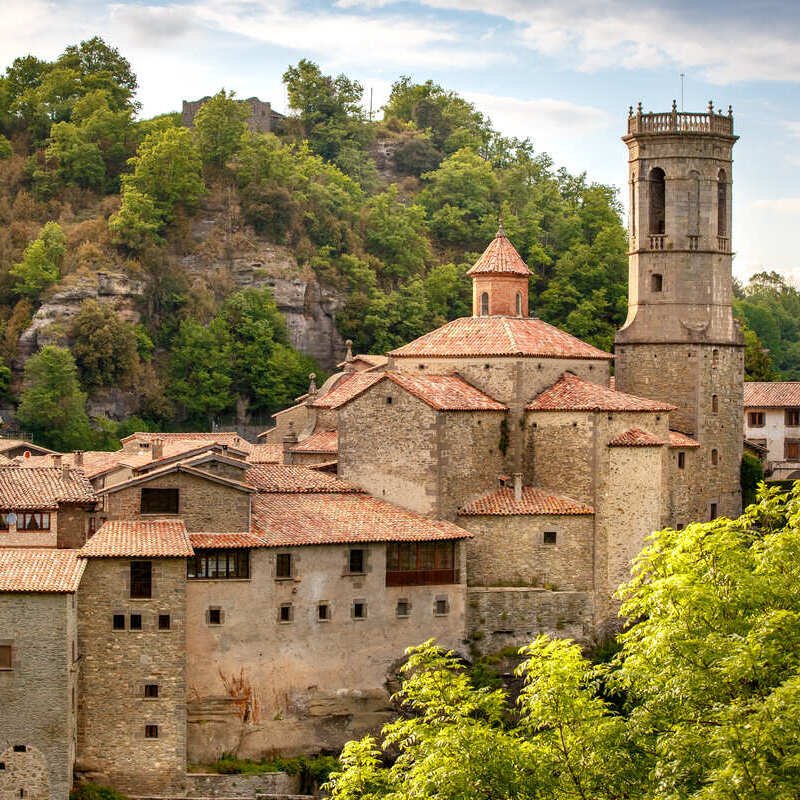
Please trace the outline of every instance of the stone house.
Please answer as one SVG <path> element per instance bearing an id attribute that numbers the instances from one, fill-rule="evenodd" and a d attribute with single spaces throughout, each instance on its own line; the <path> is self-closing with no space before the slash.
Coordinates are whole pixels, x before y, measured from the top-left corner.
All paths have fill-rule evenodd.
<path id="1" fill-rule="evenodd" d="M 272 109 L 270 102 L 261 100 L 256 97 L 251 97 L 241 101 L 248 106 L 250 112 L 246 121 L 249 128 L 252 132 L 268 133 L 275 130 L 285 118 L 282 114 Z M 205 102 L 211 99 L 209 95 L 195 101 L 182 101 L 181 123 L 186 127 L 192 127 L 197 113 Z"/>
<path id="2" fill-rule="evenodd" d="M 762 453 L 765 463 L 765 470 L 770 481 L 793 480 L 800 478 L 800 382 L 745 382 L 744 387 L 744 437 L 752 446 L 766 449 L 766 453 Z"/>
<path id="3" fill-rule="evenodd" d="M 85 564 L 75 549 L 0 547 L 0 798 L 66 799 L 72 784 L 76 745 L 76 688 L 79 659 L 76 595 Z"/>
<path id="4" fill-rule="evenodd" d="M 22 466 L 12 465 L 0 466 L 0 547 L 47 547 L 76 548 L 81 546 L 93 529 L 93 512 L 96 503 L 93 488 L 82 472 L 65 465 L 55 466 Z"/>

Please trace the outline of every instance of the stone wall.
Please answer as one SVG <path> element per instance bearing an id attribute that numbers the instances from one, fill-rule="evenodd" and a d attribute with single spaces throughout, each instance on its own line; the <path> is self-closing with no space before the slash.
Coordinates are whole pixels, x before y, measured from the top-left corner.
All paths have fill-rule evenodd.
<path id="1" fill-rule="evenodd" d="M 75 748 L 75 720 L 72 704 L 74 686 L 75 628 L 75 599 L 73 594 L 39 593 L 0 593 L 0 643 L 12 645 L 12 670 L 0 672 L 0 740 L 9 750 L 0 755 L 0 762 L 6 763 L 6 770 L 0 770 L 0 796 L 3 800 L 18 799 L 20 788 L 29 792 L 24 796 L 45 800 L 66 800 L 71 785 Z M 14 752 L 14 746 L 26 748 L 24 752 Z M 49 782 L 49 795 L 44 791 Z"/>
<path id="2" fill-rule="evenodd" d="M 592 564 L 594 519 L 592 515 L 571 516 L 561 515 L 522 515 L 518 516 L 458 516 L 457 523 L 475 535 L 467 544 L 467 579 L 470 587 L 531 587 L 588 591 L 592 590 Z M 556 533 L 556 544 L 544 544 L 544 531 Z"/>
<path id="3" fill-rule="evenodd" d="M 130 794 L 169 794 L 183 790 L 186 754 L 185 615 L 186 559 L 153 559 L 152 599 L 130 599 L 130 560 L 113 558 L 89 559 L 79 590 L 79 614 L 78 633 L 81 661 L 78 721 L 78 760 L 76 768 L 83 776 Z M 115 614 L 125 615 L 125 630 L 113 630 L 112 619 Z M 158 698 L 144 697 L 146 684 L 158 685 Z M 141 615 L 142 630 L 131 630 L 131 614 Z M 159 629 L 158 616 L 168 614 L 170 618 L 168 630 Z M 146 726 L 157 726 L 157 738 L 146 738 Z"/>
<path id="4" fill-rule="evenodd" d="M 62 503 L 57 514 L 58 521 L 57 538 L 57 547 L 76 549 L 82 547 L 86 541 L 91 513 L 84 508 L 76 505 Z"/>
<path id="5" fill-rule="evenodd" d="M 190 773 L 186 775 L 187 797 L 209 798 L 211 797 L 228 798 L 244 797 L 250 799 L 263 795 L 295 795 L 299 793 L 299 776 L 288 774 L 284 772 L 276 772 L 251 775 L 241 774 L 226 775 L 203 773 Z"/>
<path id="6" fill-rule="evenodd" d="M 226 751 L 250 758 L 337 750 L 348 740 L 379 729 L 392 712 L 385 682 L 407 647 L 434 637 L 446 647 L 460 649 L 465 633 L 465 584 L 393 587 L 385 586 L 386 544 L 359 545 L 366 550 L 366 574 L 353 576 L 347 572 L 349 545 L 330 545 L 252 550 L 250 580 L 189 580 L 187 584 L 187 695 L 189 699 L 189 762 L 209 763 Z M 292 579 L 276 579 L 276 553 L 292 553 L 296 572 Z M 366 619 L 353 618 L 353 601 L 366 601 Z M 397 602 L 404 598 L 411 604 L 408 617 L 397 617 Z M 436 598 L 448 599 L 448 614 L 435 615 Z M 220 608 L 222 625 L 209 624 L 208 609 Z M 279 621 L 280 605 L 291 604 L 290 622 Z M 320 603 L 327 604 L 331 618 L 320 622 L 318 609 Z M 460 575 L 464 575 L 463 555 L 459 555 Z"/>
<path id="7" fill-rule="evenodd" d="M 489 296 L 488 315 L 495 316 L 528 317 L 528 280 L 525 276 L 491 273 L 478 273 L 473 278 L 473 316 L 485 316 L 481 311 L 481 295 L 486 292 Z M 517 312 L 517 297 L 519 293 L 521 313 Z"/>
<path id="8" fill-rule="evenodd" d="M 233 532 L 248 531 L 250 527 L 250 493 L 184 472 L 173 472 L 130 487 L 112 491 L 105 495 L 105 502 L 102 514 L 107 519 L 167 518 L 165 514 L 145 515 L 140 514 L 142 488 L 177 488 L 180 492 L 180 514 L 175 517 L 182 519 L 190 532 Z"/>
<path id="9" fill-rule="evenodd" d="M 520 587 L 469 587 L 467 594 L 467 623 L 473 648 L 480 653 L 492 653 L 509 646 L 518 647 L 522 644 L 533 640 L 538 634 L 545 633 L 561 638 L 570 638 L 583 642 L 591 641 L 594 634 L 592 592 L 554 591 L 544 589 Z"/>

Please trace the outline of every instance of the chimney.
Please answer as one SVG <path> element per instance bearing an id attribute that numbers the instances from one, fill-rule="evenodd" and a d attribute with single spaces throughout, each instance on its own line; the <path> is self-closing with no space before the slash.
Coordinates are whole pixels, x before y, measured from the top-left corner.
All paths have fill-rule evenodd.
<path id="1" fill-rule="evenodd" d="M 65 480 L 69 480 L 71 477 L 70 467 L 68 463 L 63 463 L 62 468 L 61 466 L 62 472 L 62 478 Z"/>
<path id="2" fill-rule="evenodd" d="M 344 371 L 348 372 L 355 371 L 352 365 L 353 357 L 352 348 L 353 342 L 349 338 L 346 342 L 346 350 Z"/>
<path id="3" fill-rule="evenodd" d="M 312 372 L 313 373 L 309 373 L 309 385 L 307 393 L 306 405 L 311 405 L 315 400 L 317 396 L 318 392 L 316 382 L 316 374 Z"/>
<path id="4" fill-rule="evenodd" d="M 158 460 L 164 457 L 164 440 L 160 438 L 156 438 L 152 440 L 151 447 L 151 454 L 152 460 Z"/>
<path id="5" fill-rule="evenodd" d="M 74 466 L 79 467 L 83 467 L 83 461 L 84 455 L 83 451 L 78 450 L 74 452 L 73 461 Z"/>
<path id="6" fill-rule="evenodd" d="M 292 459 L 291 448 L 295 446 L 299 440 L 295 430 L 293 422 L 289 422 L 288 430 L 282 441 L 283 447 L 283 464 L 292 464 Z"/>
<path id="7" fill-rule="evenodd" d="M 523 477 L 522 473 L 516 472 L 513 474 L 514 490 L 514 496 L 515 502 L 521 502 L 522 498 L 522 493 L 523 485 L 522 483 Z"/>
<path id="8" fill-rule="evenodd" d="M 59 454 L 55 453 L 57 454 L 52 454 L 51 459 L 52 457 L 53 466 L 58 467 L 62 466 L 62 454 Z"/>

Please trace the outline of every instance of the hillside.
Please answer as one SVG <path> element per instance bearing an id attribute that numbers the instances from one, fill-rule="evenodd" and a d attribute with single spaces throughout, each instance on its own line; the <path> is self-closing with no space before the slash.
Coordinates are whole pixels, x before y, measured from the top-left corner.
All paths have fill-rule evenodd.
<path id="1" fill-rule="evenodd" d="M 399 78 L 379 122 L 368 122 L 361 106 L 362 86 L 345 76 L 327 77 L 309 60 L 290 67 L 283 76 L 294 113 L 272 134 L 249 131 L 246 107 L 223 89 L 199 110 L 193 129 L 182 128 L 177 113 L 139 120 L 135 76 L 124 56 L 97 38 L 68 47 L 54 63 L 21 55 L 0 78 L 0 354 L 4 417 L 12 414 L 43 443 L 63 447 L 112 446 L 114 438 L 132 427 L 209 427 L 212 423 L 265 425 L 270 413 L 304 392 L 310 371 L 332 370 L 348 337 L 359 351 L 383 352 L 470 310 L 465 270 L 495 233 L 498 217 L 532 271 L 533 313 L 606 350 L 626 312 L 627 243 L 614 190 L 557 168 L 531 142 L 505 138 L 472 104 L 436 85 Z M 750 350 L 770 369 L 754 334 Z"/>

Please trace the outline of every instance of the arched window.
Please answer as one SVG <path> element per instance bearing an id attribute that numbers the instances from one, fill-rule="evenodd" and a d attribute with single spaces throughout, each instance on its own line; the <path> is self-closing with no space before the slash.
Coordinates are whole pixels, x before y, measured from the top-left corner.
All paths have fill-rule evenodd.
<path id="1" fill-rule="evenodd" d="M 712 367 L 717 367 L 719 363 L 719 350 L 715 348 L 712 351 Z"/>
<path id="2" fill-rule="evenodd" d="M 522 315 L 522 296 L 521 292 L 516 292 L 516 316 L 521 317 Z"/>
<path id="3" fill-rule="evenodd" d="M 725 170 L 720 170 L 718 174 L 717 200 L 718 210 L 717 234 L 721 237 L 727 237 L 727 219 L 728 189 L 727 176 Z"/>
<path id="4" fill-rule="evenodd" d="M 663 235 L 665 232 L 665 172 L 660 168 L 656 167 L 651 170 L 649 174 L 649 231 L 650 235 Z"/>
<path id="5" fill-rule="evenodd" d="M 489 294 L 486 292 L 482 292 L 480 299 L 480 316 L 489 316 Z"/>
<path id="6" fill-rule="evenodd" d="M 651 276 L 651 285 L 650 287 L 652 292 L 662 292 L 663 288 L 663 276 L 658 273 L 652 273 Z"/>
<path id="7" fill-rule="evenodd" d="M 630 236 L 635 241 L 637 235 L 636 226 L 636 204 L 637 200 L 636 183 L 636 173 L 634 172 L 631 177 L 630 190 Z"/>
<path id="8" fill-rule="evenodd" d="M 712 413 L 717 413 L 718 411 L 718 397 L 715 393 L 711 398 L 711 409 Z"/>
<path id="9" fill-rule="evenodd" d="M 716 449 L 712 449 L 711 452 L 711 463 L 713 466 L 717 466 L 718 464 L 719 459 L 718 454 L 718 450 Z"/>

